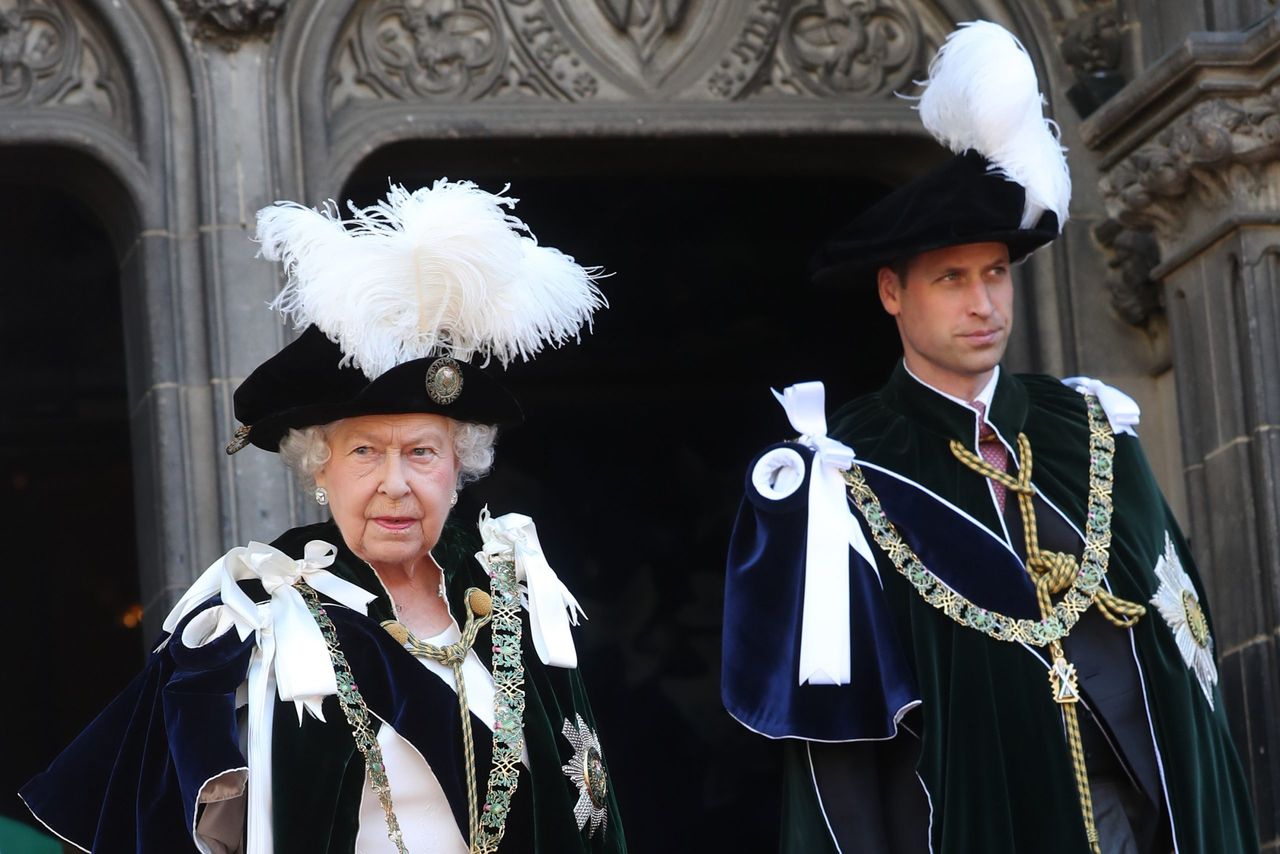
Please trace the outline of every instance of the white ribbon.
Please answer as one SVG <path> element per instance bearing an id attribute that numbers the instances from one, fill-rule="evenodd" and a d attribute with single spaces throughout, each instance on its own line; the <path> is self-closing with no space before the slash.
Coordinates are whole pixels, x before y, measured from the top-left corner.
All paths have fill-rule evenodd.
<path id="1" fill-rule="evenodd" d="M 786 498 L 795 493 L 803 482 L 807 466 L 802 456 L 791 447 L 777 447 L 763 454 L 758 460 L 751 473 L 752 487 L 762 496 L 770 500 L 778 501 Z"/>
<path id="2" fill-rule="evenodd" d="M 509 552 L 513 554 L 517 580 L 525 585 L 532 637 L 535 648 L 543 664 L 565 668 L 577 668 L 577 655 L 569 625 L 578 625 L 578 617 L 585 615 L 576 599 L 558 577 L 545 558 L 532 519 L 522 514 L 509 513 L 497 518 L 492 517 L 486 505 L 480 513 L 479 528 L 484 543 L 483 552 L 476 556 L 487 569 L 487 558 Z"/>
<path id="3" fill-rule="evenodd" d="M 1114 434 L 1125 433 L 1137 437 L 1135 428 L 1140 423 L 1140 408 L 1136 401 L 1121 391 L 1099 380 L 1082 376 L 1062 379 L 1063 384 L 1073 388 L 1078 392 L 1092 394 L 1097 398 L 1107 417 Z"/>
<path id="4" fill-rule="evenodd" d="M 328 572 L 338 549 L 319 539 L 306 544 L 303 558 L 296 560 L 268 545 L 256 542 L 233 549 L 209 567 L 175 605 L 162 627 L 171 634 L 187 615 L 217 593 L 224 601 L 212 632 L 203 632 L 198 645 L 210 642 L 234 626 L 242 641 L 253 633 L 256 639 L 248 670 L 248 717 L 246 739 L 248 747 L 248 853 L 269 854 L 272 850 L 271 805 L 271 737 L 274 713 L 273 690 L 284 701 L 294 701 L 300 725 L 304 708 L 321 721 L 323 697 L 337 693 L 336 678 L 324 638 L 295 585 L 300 580 L 344 606 L 365 614 L 375 595 Z M 270 598 L 266 603 L 255 604 L 237 582 L 258 578 Z"/>
<path id="5" fill-rule="evenodd" d="M 784 409 L 793 428 L 800 433 L 799 442 L 815 451 L 810 477 L 803 609 L 798 683 L 847 685 L 851 678 L 849 555 L 850 546 L 874 568 L 876 561 L 862 530 L 850 510 L 842 473 L 851 468 L 855 455 L 852 449 L 826 435 L 825 390 L 821 381 L 788 386 L 782 393 L 772 392 Z"/>

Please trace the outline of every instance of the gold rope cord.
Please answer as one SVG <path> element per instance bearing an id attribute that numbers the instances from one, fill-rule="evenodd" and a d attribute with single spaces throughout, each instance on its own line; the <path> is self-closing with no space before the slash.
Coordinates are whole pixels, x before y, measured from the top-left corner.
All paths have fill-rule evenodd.
<path id="1" fill-rule="evenodd" d="M 1025 434 L 1019 433 L 1017 440 L 1020 464 L 1016 478 L 996 468 L 954 439 L 950 444 L 951 453 L 962 463 L 974 471 L 1001 484 L 1016 496 L 1024 526 L 1024 536 L 1027 553 L 1026 569 L 1035 582 L 1038 603 L 1042 617 L 1047 618 L 1053 611 L 1052 596 L 1068 588 L 1080 570 L 1075 557 L 1066 553 L 1046 551 L 1040 548 L 1034 505 L 1035 490 L 1031 483 L 1033 460 L 1031 446 Z M 1048 645 L 1054 662 L 1048 674 L 1054 699 L 1061 706 L 1086 833 L 1093 854 L 1101 854 L 1076 706 L 1079 698 L 1075 668 L 1066 660 L 1061 640 L 1055 639 Z M 1129 628 L 1146 612 L 1144 606 L 1121 599 L 1100 586 L 1093 597 L 1104 617 L 1118 627 Z"/>
<path id="2" fill-rule="evenodd" d="M 1069 749 L 1072 759 L 1074 774 L 1081 805 L 1081 811 L 1087 838 L 1093 854 L 1102 854 L 1100 847 L 1084 753 L 1075 704 L 1076 700 L 1060 701 L 1066 725 Z"/>
<path id="3" fill-rule="evenodd" d="M 1032 463 L 1031 445 L 1024 433 L 1017 436 L 1018 456 L 1022 461 L 1016 478 L 994 467 L 953 439 L 950 444 L 951 453 L 962 463 L 979 474 L 996 481 L 1016 495 L 1024 527 L 1024 537 L 1027 550 L 1026 568 L 1035 581 L 1038 601 L 1043 616 L 1047 617 L 1054 612 L 1051 596 L 1068 588 L 1080 570 L 1074 555 L 1041 550 L 1039 546 L 1038 530 L 1033 501 L 1036 489 L 1031 485 Z M 1093 593 L 1093 600 L 1105 618 L 1118 627 L 1132 627 L 1145 612 L 1145 606 L 1120 599 L 1101 586 Z"/>

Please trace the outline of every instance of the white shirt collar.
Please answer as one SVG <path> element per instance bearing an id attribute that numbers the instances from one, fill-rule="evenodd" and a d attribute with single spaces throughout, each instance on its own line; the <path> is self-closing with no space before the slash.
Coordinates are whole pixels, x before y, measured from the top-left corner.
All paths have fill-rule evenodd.
<path id="1" fill-rule="evenodd" d="M 988 382 L 975 398 L 982 403 L 989 414 L 995 390 L 1000 374 L 1000 366 L 996 365 Z M 962 399 L 936 388 L 913 373 L 904 360 L 903 366 L 909 376 L 932 391 L 949 400 L 976 412 L 970 401 Z"/>

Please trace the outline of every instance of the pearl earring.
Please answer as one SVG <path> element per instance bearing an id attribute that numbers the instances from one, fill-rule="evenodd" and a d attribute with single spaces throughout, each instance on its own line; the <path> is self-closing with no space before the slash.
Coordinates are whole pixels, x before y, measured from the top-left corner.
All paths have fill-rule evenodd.
<path id="1" fill-rule="evenodd" d="M 450 505 L 452 507 L 456 506 L 458 499 L 458 495 L 457 491 L 454 491 L 451 496 Z"/>
<path id="2" fill-rule="evenodd" d="M 316 503 L 323 506 L 328 504 L 328 497 L 326 489 L 323 487 L 318 486 L 315 488 L 314 497 Z"/>

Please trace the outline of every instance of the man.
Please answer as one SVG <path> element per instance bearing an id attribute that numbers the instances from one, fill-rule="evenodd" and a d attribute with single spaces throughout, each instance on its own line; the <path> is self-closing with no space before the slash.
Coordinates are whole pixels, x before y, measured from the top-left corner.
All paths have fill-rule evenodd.
<path id="1" fill-rule="evenodd" d="M 817 278 L 831 284 L 875 288 L 897 325 L 905 356 L 883 389 L 843 406 L 827 434 L 820 383 L 795 386 L 779 397 L 801 439 L 769 448 L 753 464 L 730 552 L 727 574 L 723 698 L 729 711 L 752 730 L 786 741 L 783 847 L 785 851 L 1107 854 L 1257 851 L 1248 795 L 1225 720 L 1213 656 L 1212 626 L 1187 546 L 1151 475 L 1133 429 L 1138 413 L 1133 400 L 1095 381 L 1012 376 L 999 366 L 1012 330 L 1014 291 L 1010 266 L 1058 235 L 1070 195 L 1061 149 L 1042 117 L 1035 75 L 1017 40 L 996 25 L 978 22 L 954 33 L 935 59 L 919 110 L 927 127 L 958 154 L 944 166 L 876 203 L 824 248 Z"/>

